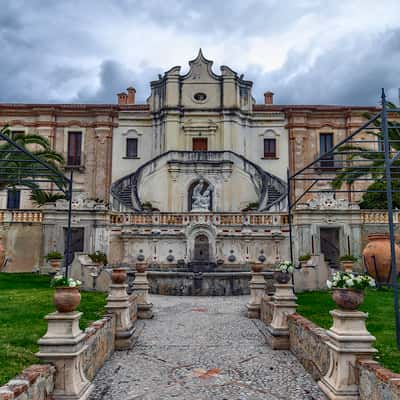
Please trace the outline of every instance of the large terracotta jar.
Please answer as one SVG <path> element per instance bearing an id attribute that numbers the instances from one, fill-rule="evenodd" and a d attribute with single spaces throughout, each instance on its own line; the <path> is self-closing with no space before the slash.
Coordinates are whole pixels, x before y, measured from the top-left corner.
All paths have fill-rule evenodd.
<path id="1" fill-rule="evenodd" d="M 367 237 L 369 241 L 362 253 L 365 265 L 368 272 L 377 281 L 382 283 L 390 280 L 391 263 L 390 236 L 387 234 L 380 234 L 372 234 Z M 400 247 L 395 243 L 396 261 L 396 266 L 397 274 L 400 273 Z"/>
<path id="2" fill-rule="evenodd" d="M 63 313 L 74 312 L 80 303 L 81 299 L 81 295 L 79 291 L 79 287 L 56 287 L 53 299 L 55 305 L 58 312 Z"/>

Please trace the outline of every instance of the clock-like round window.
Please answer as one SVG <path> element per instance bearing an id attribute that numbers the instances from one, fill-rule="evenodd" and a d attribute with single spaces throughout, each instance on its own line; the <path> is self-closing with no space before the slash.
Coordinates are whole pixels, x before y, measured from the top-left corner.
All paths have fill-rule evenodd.
<path id="1" fill-rule="evenodd" d="M 193 99 L 197 102 L 202 103 L 206 101 L 207 99 L 207 95 L 205 93 L 201 92 L 198 92 L 193 95 Z"/>

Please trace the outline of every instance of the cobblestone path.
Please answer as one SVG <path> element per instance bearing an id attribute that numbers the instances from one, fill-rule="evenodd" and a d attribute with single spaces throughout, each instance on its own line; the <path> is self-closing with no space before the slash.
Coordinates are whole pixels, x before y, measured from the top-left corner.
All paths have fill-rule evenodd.
<path id="1" fill-rule="evenodd" d="M 139 336 L 136 344 L 130 351 L 117 351 L 99 372 L 94 381 L 95 388 L 90 399 L 125 400 L 248 400 L 257 400 L 296 399 L 300 400 L 325 399 L 314 382 L 290 352 L 271 350 L 265 343 L 262 322 L 247 319 L 245 315 L 245 307 L 248 297 L 180 297 L 150 296 L 154 306 L 155 316 L 153 320 L 139 321 L 137 331 Z"/>

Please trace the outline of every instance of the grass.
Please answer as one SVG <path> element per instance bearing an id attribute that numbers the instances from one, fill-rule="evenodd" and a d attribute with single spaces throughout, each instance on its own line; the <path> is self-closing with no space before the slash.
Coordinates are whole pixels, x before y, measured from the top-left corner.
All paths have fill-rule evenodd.
<path id="1" fill-rule="evenodd" d="M 20 372 L 26 367 L 39 361 L 34 354 L 38 351 L 37 340 L 44 335 L 47 329 L 47 325 L 43 318 L 46 314 L 55 311 L 52 299 L 54 289 L 48 287 L 51 279 L 47 276 L 28 274 L 18 274 L 0 273 L 0 386 Z M 82 329 L 86 328 L 90 322 L 100 319 L 104 312 L 105 295 L 101 293 L 89 292 L 81 292 L 82 300 L 78 310 L 83 312 L 80 324 Z"/>
<path id="2" fill-rule="evenodd" d="M 395 372 L 400 373 L 400 352 L 397 348 L 396 341 L 395 322 L 393 300 L 393 290 L 379 289 L 381 290 L 367 290 L 364 303 L 360 308 L 361 311 L 368 312 L 367 327 L 368 331 L 376 337 L 376 341 L 373 346 L 379 351 L 375 358 L 385 367 Z M 336 308 L 329 292 L 317 291 L 319 292 L 307 292 L 298 294 L 298 302 L 299 306 L 297 312 L 322 327 L 327 329 L 331 327 L 332 321 L 329 311 Z"/>

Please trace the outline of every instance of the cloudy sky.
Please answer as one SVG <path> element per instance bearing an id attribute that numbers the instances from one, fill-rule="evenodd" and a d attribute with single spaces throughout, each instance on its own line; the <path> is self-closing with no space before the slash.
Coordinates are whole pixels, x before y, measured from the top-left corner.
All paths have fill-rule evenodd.
<path id="1" fill-rule="evenodd" d="M 254 82 L 253 93 L 258 103 L 262 101 L 262 93 L 267 90 L 275 91 L 275 102 L 281 104 L 378 104 L 380 87 L 385 87 L 391 99 L 397 101 L 400 84 L 400 0 L 394 0 L 255 0 L 0 0 L 0 102 L 115 102 L 115 94 L 131 85 L 136 86 L 138 100 L 144 102 L 149 94 L 149 82 L 174 65 L 183 65 L 182 73 L 188 69 L 187 61 L 195 57 L 200 46 L 208 59 L 214 60 L 214 71 L 219 72 L 220 65 L 227 65 Z"/>

